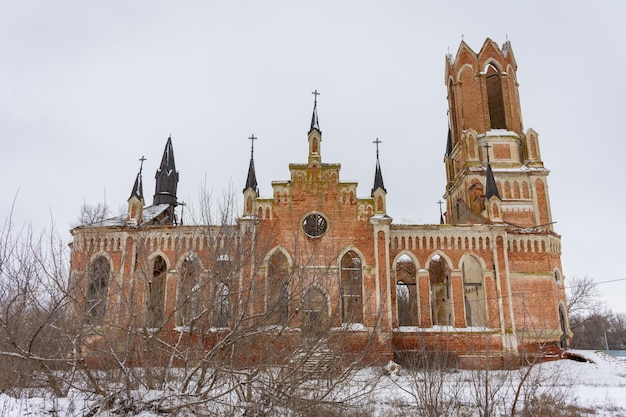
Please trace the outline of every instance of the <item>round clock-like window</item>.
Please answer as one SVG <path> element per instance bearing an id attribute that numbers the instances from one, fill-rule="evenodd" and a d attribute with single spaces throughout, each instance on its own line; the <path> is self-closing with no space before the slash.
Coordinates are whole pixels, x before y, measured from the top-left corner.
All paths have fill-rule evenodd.
<path id="1" fill-rule="evenodd" d="M 328 224 L 326 218 L 320 214 L 316 213 L 309 215 L 305 217 L 302 223 L 302 229 L 308 236 L 313 237 L 319 237 L 323 235 L 327 230 Z"/>

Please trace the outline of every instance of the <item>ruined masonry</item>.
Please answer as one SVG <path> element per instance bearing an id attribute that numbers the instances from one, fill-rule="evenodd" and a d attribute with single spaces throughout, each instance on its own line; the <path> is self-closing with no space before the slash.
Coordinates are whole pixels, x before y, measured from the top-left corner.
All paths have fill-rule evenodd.
<path id="1" fill-rule="evenodd" d="M 395 224 L 388 209 L 378 148 L 373 185 L 369 197 L 357 196 L 357 183 L 341 181 L 339 163 L 322 162 L 322 132 L 318 118 L 317 91 L 308 136 L 306 162 L 289 164 L 290 179 L 272 182 L 273 196 L 259 196 L 253 148 L 243 193 L 242 215 L 232 224 L 182 225 L 177 217 L 177 189 L 178 179 L 171 137 L 167 141 L 156 179 L 153 204 L 145 207 L 141 169 L 134 182 L 126 215 L 73 228 L 71 285 L 76 294 L 76 317 L 101 332 L 114 328 L 140 328 L 164 338 L 174 338 L 187 331 L 213 335 L 202 339 L 207 348 L 243 329 L 257 329 L 254 343 L 240 343 L 235 355 L 242 363 L 256 360 L 263 349 L 295 350 L 302 340 L 321 340 L 324 352 L 348 353 L 381 363 L 425 352 L 445 352 L 467 367 L 489 360 L 497 363 L 530 355 L 542 358 L 557 357 L 570 339 L 561 262 L 561 239 L 553 230 L 547 179 L 549 172 L 542 162 L 537 132 L 523 129 L 516 73 L 517 64 L 509 41 L 501 47 L 488 38 L 477 54 L 462 41 L 456 54 L 445 59 L 445 80 L 449 110 L 448 136 L 442 135 L 446 171 L 445 208 L 439 224 Z"/>

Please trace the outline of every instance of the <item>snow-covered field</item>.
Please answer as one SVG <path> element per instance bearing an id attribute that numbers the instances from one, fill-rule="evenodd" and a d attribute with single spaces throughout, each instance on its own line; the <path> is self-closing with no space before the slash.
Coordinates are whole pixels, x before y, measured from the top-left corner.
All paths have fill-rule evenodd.
<path id="1" fill-rule="evenodd" d="M 512 415 L 513 406 L 517 416 L 626 416 L 626 361 L 600 352 L 586 351 L 570 352 L 589 361 L 560 360 L 511 371 L 462 371 L 437 373 L 402 369 L 387 376 L 382 368 L 372 367 L 359 370 L 347 381 L 338 385 L 334 393 L 318 402 L 330 404 L 328 408 L 317 408 L 316 413 L 311 406 L 305 411 L 292 411 L 280 406 L 264 406 L 259 404 L 260 398 L 254 405 L 241 400 L 233 393 L 220 397 L 214 401 L 194 402 L 194 398 L 177 396 L 175 387 L 157 391 L 134 391 L 130 399 L 111 401 L 107 407 L 102 407 L 102 400 L 72 389 L 66 398 L 46 398 L 35 392 L 24 393 L 19 399 L 0 393 L 0 416 L 106 416 L 123 415 L 147 417 L 166 414 L 175 415 L 279 416 L 286 415 L 299 416 L 334 415 L 351 416 L 404 416 L 425 415 L 419 411 L 430 405 L 446 411 L 440 415 L 482 416 L 486 407 L 492 416 Z M 318 386 L 327 385 L 329 381 L 322 381 Z M 336 412 L 318 410 L 333 410 L 336 404 Z"/>

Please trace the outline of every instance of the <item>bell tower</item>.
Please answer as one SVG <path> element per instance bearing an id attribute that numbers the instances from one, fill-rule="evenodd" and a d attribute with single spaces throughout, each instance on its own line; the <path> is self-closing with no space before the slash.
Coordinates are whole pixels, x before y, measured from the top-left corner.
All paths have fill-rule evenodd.
<path id="1" fill-rule="evenodd" d="M 507 223 L 513 226 L 528 228 L 540 226 L 552 231 L 547 181 L 548 171 L 541 160 L 536 132 L 531 129 L 525 132 L 523 128 L 516 71 L 517 65 L 509 40 L 500 48 L 492 39 L 487 39 L 477 54 L 463 40 L 455 56 L 447 55 L 445 63 L 445 82 L 448 94 L 449 125 L 445 158 L 447 183 L 445 197 L 447 206 L 446 221 L 451 224 L 470 224 Z"/>

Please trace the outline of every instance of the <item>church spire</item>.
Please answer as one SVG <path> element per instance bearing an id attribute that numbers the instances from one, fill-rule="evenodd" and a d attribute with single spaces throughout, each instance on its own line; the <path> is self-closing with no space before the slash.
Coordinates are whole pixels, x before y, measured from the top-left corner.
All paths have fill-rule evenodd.
<path id="1" fill-rule="evenodd" d="M 486 176 L 486 180 L 485 199 L 488 200 L 495 195 L 499 199 L 501 199 L 497 187 L 490 162 L 489 150 L 491 147 L 488 143 L 484 145 L 486 150 L 487 164 Z"/>
<path id="2" fill-rule="evenodd" d="M 143 155 L 140 159 L 141 164 L 140 165 L 140 169 L 138 173 L 132 190 L 129 199 L 133 197 L 133 196 L 137 198 L 138 200 L 142 200 L 144 199 L 143 192 L 142 175 L 142 171 L 143 163 L 146 159 Z"/>
<path id="3" fill-rule="evenodd" d="M 144 201 L 142 179 L 142 172 L 143 162 L 147 159 L 143 156 L 139 159 L 140 163 L 140 169 L 136 177 L 131 194 L 128 200 L 128 212 L 126 221 L 126 225 L 135 227 L 141 224 L 144 205 Z"/>
<path id="4" fill-rule="evenodd" d="M 375 172 L 374 185 L 371 191 L 372 196 L 377 189 L 382 189 L 386 194 L 386 189 L 385 189 L 382 175 L 382 171 L 380 166 L 379 155 L 379 150 L 378 145 L 383 142 L 378 139 L 372 142 L 376 144 L 376 165 Z"/>
<path id="5" fill-rule="evenodd" d="M 167 141 L 162 158 L 160 166 L 155 175 L 156 183 L 155 192 L 153 200 L 153 204 L 165 204 L 176 205 L 177 201 L 177 186 L 179 179 L 179 174 L 176 170 L 171 135 Z"/>
<path id="6" fill-rule="evenodd" d="M 322 134 L 319 125 L 319 121 L 317 113 L 317 96 L 321 94 L 316 90 L 311 94 L 315 95 L 313 112 L 312 116 L 310 129 L 308 133 L 309 150 L 308 163 L 310 167 L 315 166 L 319 166 L 321 163 L 321 148 Z"/>
<path id="7" fill-rule="evenodd" d="M 141 173 L 142 172 L 138 173 L 132 190 L 129 198 L 134 196 L 135 197 L 140 200 L 143 200 L 143 189 Z"/>
<path id="8" fill-rule="evenodd" d="M 451 155 L 452 151 L 452 137 L 451 130 L 450 126 L 448 126 L 448 130 L 446 146 L 445 156 L 448 157 Z"/>
<path id="9" fill-rule="evenodd" d="M 374 201 L 374 213 L 377 215 L 386 215 L 386 195 L 387 193 L 383 182 L 382 171 L 380 166 L 379 153 L 379 144 L 382 143 L 377 137 L 373 142 L 376 146 L 376 163 L 374 183 L 373 187 L 371 191 L 371 196 Z"/>
<path id="10" fill-rule="evenodd" d="M 493 173 L 490 162 L 488 162 L 487 167 L 486 176 L 486 180 L 485 199 L 488 200 L 495 195 L 499 199 L 501 199 Z"/>
<path id="11" fill-rule="evenodd" d="M 254 140 L 258 139 L 253 134 L 247 139 L 251 140 L 251 154 L 247 178 L 245 186 L 243 190 L 244 192 L 250 188 L 258 194 L 258 187 L 255 170 L 253 154 L 254 152 Z"/>
<path id="12" fill-rule="evenodd" d="M 315 129 L 319 132 L 321 133 L 317 111 L 317 96 L 321 94 L 316 90 L 315 91 L 311 93 L 315 96 L 314 102 L 314 106 L 312 116 L 311 124 L 309 132 L 309 134 Z"/>

